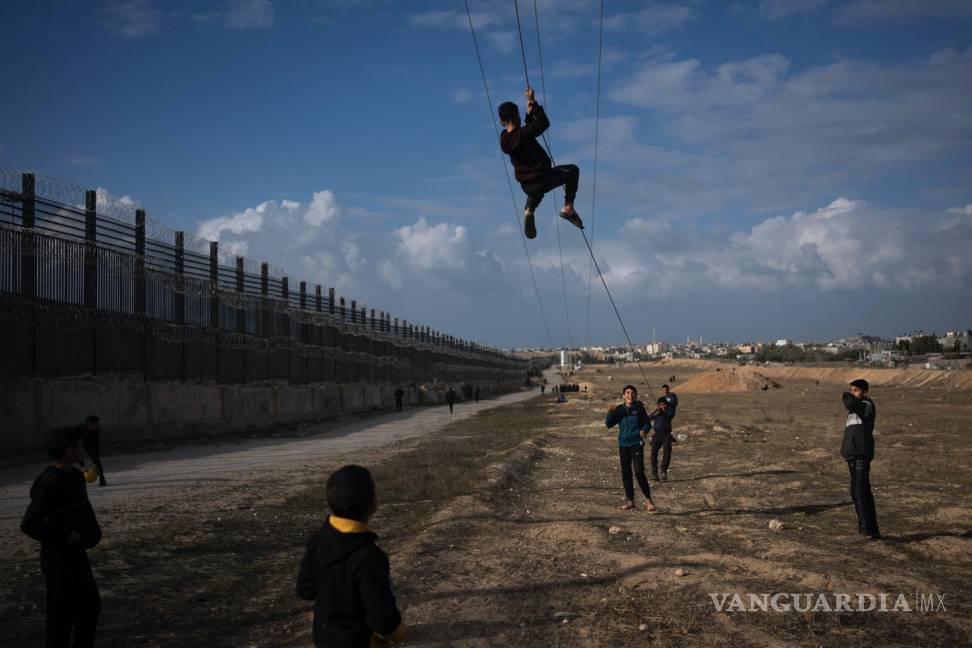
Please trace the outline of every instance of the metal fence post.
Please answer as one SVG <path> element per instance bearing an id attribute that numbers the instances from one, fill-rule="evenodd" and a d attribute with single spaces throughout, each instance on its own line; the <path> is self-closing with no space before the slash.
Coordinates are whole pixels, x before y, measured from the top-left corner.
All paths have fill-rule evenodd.
<path id="1" fill-rule="evenodd" d="M 214 241 L 210 243 L 209 276 L 211 295 L 210 299 L 209 318 L 209 326 L 216 330 L 215 354 L 216 378 L 217 383 L 221 383 L 220 376 L 220 349 L 219 326 L 218 271 L 218 243 Z"/>
<path id="2" fill-rule="evenodd" d="M 97 198 L 96 192 L 88 189 L 85 193 L 85 243 L 84 266 L 84 302 L 85 308 L 92 312 L 97 309 L 97 211 L 96 206 Z M 98 348 L 98 331 L 96 326 L 92 332 L 91 340 L 92 348 L 92 374 L 97 376 L 98 370 L 97 362 Z"/>
<path id="3" fill-rule="evenodd" d="M 272 331 L 271 324 L 271 315 L 269 297 L 269 267 L 266 261 L 261 264 L 261 292 L 262 300 L 260 332 L 263 337 L 269 337 Z"/>

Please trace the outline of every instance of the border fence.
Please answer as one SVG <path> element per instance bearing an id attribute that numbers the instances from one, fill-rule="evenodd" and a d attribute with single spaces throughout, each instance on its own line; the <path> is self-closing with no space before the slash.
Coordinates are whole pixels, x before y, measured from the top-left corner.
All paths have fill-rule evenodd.
<path id="1" fill-rule="evenodd" d="M 336 294 L 334 288 L 292 282 L 280 269 L 227 253 L 218 243 L 166 228 L 138 208 L 99 192 L 33 173 L 23 173 L 0 167 L 0 349 L 0 374 L 43 377 L 110 374 L 142 376 L 145 381 L 217 382 L 224 385 L 283 380 L 290 384 L 371 382 L 375 383 L 507 381 L 525 377 L 529 363 L 498 350 L 417 325 Z"/>

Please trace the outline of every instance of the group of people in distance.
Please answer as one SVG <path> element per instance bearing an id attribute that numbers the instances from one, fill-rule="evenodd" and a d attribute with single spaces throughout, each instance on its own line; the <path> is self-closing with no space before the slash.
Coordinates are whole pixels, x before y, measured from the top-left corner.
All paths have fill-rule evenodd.
<path id="1" fill-rule="evenodd" d="M 378 506 L 375 482 L 366 468 L 348 464 L 330 475 L 325 490 L 330 513 L 321 527 L 309 540 L 298 572 L 296 591 L 301 598 L 314 601 L 313 639 L 317 646 L 371 647 L 393 645 L 403 640 L 406 629 L 391 586 L 389 558 L 376 544 L 377 536 L 367 525 Z M 22 532 L 41 543 L 40 561 L 47 588 L 47 647 L 75 646 L 81 648 L 93 646 L 101 601 L 87 552 L 101 541 L 101 529 L 88 497 L 85 475 L 76 465 L 84 466 L 85 449 L 100 469 L 98 446 L 99 421 L 92 415 L 83 426 L 53 429 L 45 447 L 53 462 L 36 479 L 30 491 L 31 500 L 21 523 Z M 665 385 L 651 412 L 637 398 L 637 387 L 627 384 L 623 390 L 623 402 L 608 411 L 604 422 L 608 429 L 617 426 L 622 478 L 626 498 L 620 510 L 634 510 L 633 475 L 637 480 L 649 512 L 657 511 L 645 473 L 643 449 L 650 432 L 652 479 L 666 481 L 671 458 L 672 422 L 678 409 L 678 397 Z M 850 470 L 851 493 L 857 514 L 859 531 L 868 541 L 880 538 L 869 474 L 874 452 L 873 430 L 877 412 L 866 379 L 854 380 L 841 399 L 848 413 L 841 450 Z M 659 475 L 658 451 L 664 452 Z"/>

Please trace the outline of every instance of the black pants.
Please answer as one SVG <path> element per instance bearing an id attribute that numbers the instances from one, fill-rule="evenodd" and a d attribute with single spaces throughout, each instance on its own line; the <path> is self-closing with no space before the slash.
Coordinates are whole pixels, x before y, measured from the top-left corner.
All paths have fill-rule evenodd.
<path id="1" fill-rule="evenodd" d="M 651 442 L 651 467 L 652 475 L 658 475 L 658 460 L 659 450 L 663 448 L 663 454 L 661 470 L 664 474 L 668 472 L 671 459 L 672 441 L 670 435 L 663 438 L 653 438 Z"/>
<path id="2" fill-rule="evenodd" d="M 396 399 L 396 407 L 399 412 L 403 411 L 403 400 L 401 399 Z"/>
<path id="3" fill-rule="evenodd" d="M 634 467 L 634 475 L 638 482 L 640 488 L 646 499 L 651 499 L 651 491 L 645 474 L 643 450 L 643 446 L 620 447 L 620 459 L 622 475 L 622 479 L 626 497 L 629 500 L 634 500 L 634 495 L 632 473 L 632 464 Z"/>
<path id="4" fill-rule="evenodd" d="M 73 631 L 75 648 L 87 648 L 94 645 L 94 638 L 101 605 L 100 597 L 86 553 L 81 550 L 59 550 L 50 553 L 42 558 L 42 569 L 47 585 L 47 604 L 46 648 L 68 648 Z"/>
<path id="5" fill-rule="evenodd" d="M 448 404 L 450 409 L 450 414 L 453 413 L 454 408 L 454 404 L 453 402 L 449 402 Z"/>
<path id="6" fill-rule="evenodd" d="M 551 168 L 540 178 L 530 183 L 521 184 L 522 189 L 528 196 L 525 207 L 534 210 L 539 206 L 545 194 L 557 187 L 564 186 L 565 202 L 572 203 L 575 199 L 579 183 L 579 168 L 575 165 L 560 165 Z"/>
<path id="7" fill-rule="evenodd" d="M 869 477 L 870 460 L 862 457 L 847 459 L 850 476 L 850 494 L 855 506 L 858 519 L 860 533 L 874 534 L 879 532 L 874 498 L 871 489 Z"/>

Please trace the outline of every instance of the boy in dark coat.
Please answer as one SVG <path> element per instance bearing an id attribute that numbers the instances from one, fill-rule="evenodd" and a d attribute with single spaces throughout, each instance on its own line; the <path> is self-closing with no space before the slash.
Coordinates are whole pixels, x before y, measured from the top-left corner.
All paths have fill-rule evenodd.
<path id="1" fill-rule="evenodd" d="M 377 509 L 375 486 L 368 469 L 348 464 L 329 476 L 326 489 L 328 505 L 332 512 L 321 529 L 311 537 L 301 564 L 297 582 L 297 593 L 302 599 L 314 601 L 313 641 L 317 647 L 354 648 L 397 644 L 402 641 L 406 631 L 392 591 L 389 562 L 386 555 L 375 543 L 377 536 L 367 527 L 367 522 Z"/>
<path id="2" fill-rule="evenodd" d="M 100 609 L 100 597 L 87 554 L 101 540 L 101 530 L 88 497 L 83 473 L 73 466 L 82 462 L 84 455 L 80 428 L 58 428 L 50 434 L 46 448 L 53 461 L 35 480 L 30 491 L 31 502 L 22 518 L 21 529 L 25 534 L 41 543 L 40 554 L 41 569 L 47 584 L 46 613 L 46 647 L 67 648 L 73 634 L 73 647 L 82 648 L 93 646 Z"/>
<path id="3" fill-rule="evenodd" d="M 653 481 L 659 481 L 658 458 L 659 450 L 663 450 L 660 481 L 667 481 L 670 462 L 673 437 L 672 432 L 672 420 L 675 412 L 670 408 L 669 401 L 664 396 L 657 399 L 656 408 L 648 417 L 652 422 L 653 432 L 651 443 L 651 472 Z"/>
<path id="4" fill-rule="evenodd" d="M 655 512 L 657 508 L 652 501 L 650 488 L 644 472 L 643 441 L 649 428 L 649 419 L 642 402 L 636 400 L 637 390 L 633 385 L 626 385 L 623 390 L 624 402 L 608 411 L 605 421 L 606 427 L 611 428 L 617 425 L 619 429 L 618 439 L 622 478 L 626 499 L 620 508 L 624 510 L 634 509 L 634 493 L 632 479 L 632 466 L 640 488 L 646 500 L 645 509 L 650 512 Z"/>
<path id="5" fill-rule="evenodd" d="M 502 130 L 500 142 L 502 151 L 510 156 L 516 178 L 527 197 L 524 214 L 525 218 L 524 231 L 526 238 L 536 238 L 535 212 L 545 194 L 560 186 L 564 186 L 565 203 L 560 212 L 560 216 L 580 229 L 584 228 L 582 221 L 573 206 L 579 183 L 579 168 L 575 165 L 552 166 L 551 158 L 537 140 L 551 125 L 541 105 L 536 103 L 533 88 L 526 88 L 527 116 L 522 126 L 518 106 L 512 102 L 505 102 L 499 106 L 498 113 Z"/>
<path id="6" fill-rule="evenodd" d="M 876 517 L 876 509 L 869 478 L 870 465 L 874 455 L 874 441 L 873 432 L 876 415 L 876 407 L 868 394 L 870 385 L 863 378 L 850 382 L 850 391 L 843 394 L 842 401 L 848 412 L 842 444 L 841 453 L 848 464 L 850 476 L 850 493 L 857 512 L 859 531 L 868 541 L 881 538 Z"/>
<path id="7" fill-rule="evenodd" d="M 403 405 L 404 391 L 401 386 L 399 386 L 394 393 L 395 402 L 397 411 L 403 411 Z"/>

